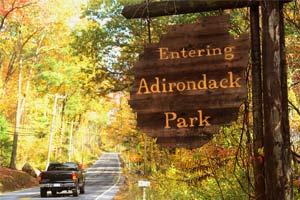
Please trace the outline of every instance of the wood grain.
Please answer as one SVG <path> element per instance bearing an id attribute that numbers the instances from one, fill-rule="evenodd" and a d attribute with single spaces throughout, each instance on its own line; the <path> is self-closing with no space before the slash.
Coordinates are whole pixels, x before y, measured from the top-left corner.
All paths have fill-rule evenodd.
<path id="1" fill-rule="evenodd" d="M 159 42 L 155 44 L 146 45 L 144 49 L 144 53 L 141 53 L 138 61 L 135 65 L 135 80 L 130 91 L 130 99 L 129 103 L 132 107 L 133 111 L 137 113 L 137 127 L 149 135 L 149 136 L 157 138 L 157 142 L 164 146 L 193 148 L 201 146 L 206 143 L 217 133 L 220 126 L 228 125 L 237 119 L 240 106 L 245 100 L 247 96 L 246 75 L 246 70 L 248 66 L 249 42 L 248 35 L 244 35 L 238 38 L 234 38 L 229 34 L 228 29 L 230 26 L 230 19 L 228 15 L 223 16 L 205 17 L 201 18 L 197 23 L 172 26 L 168 28 L 168 33 L 162 36 Z M 203 113 L 203 118 L 208 117 L 207 123 L 201 125 L 199 111 Z M 190 56 L 186 53 L 192 50 L 203 52 L 197 56 Z M 176 116 L 176 119 L 168 120 L 165 113 L 173 113 L 168 116 Z M 217 48 L 221 50 L 216 53 L 212 54 L 211 48 Z M 177 52 L 179 57 L 172 57 L 170 52 Z M 208 87 L 209 83 L 215 83 L 216 87 Z M 165 52 L 163 52 L 160 48 L 164 48 Z M 221 86 L 221 82 L 226 84 Z M 193 87 L 199 83 L 198 87 Z"/>

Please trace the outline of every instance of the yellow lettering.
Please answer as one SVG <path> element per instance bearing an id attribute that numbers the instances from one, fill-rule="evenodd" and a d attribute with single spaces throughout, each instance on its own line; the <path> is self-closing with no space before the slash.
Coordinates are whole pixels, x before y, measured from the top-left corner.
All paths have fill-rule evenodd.
<path id="1" fill-rule="evenodd" d="M 181 92 L 195 90 L 209 90 L 221 88 L 223 89 L 232 88 L 238 88 L 243 86 L 242 77 L 235 76 L 234 72 L 230 71 L 228 72 L 227 73 L 227 77 L 224 78 L 219 80 L 211 79 L 209 79 L 205 73 L 200 75 L 202 77 L 197 80 L 188 80 L 169 82 L 165 78 L 155 77 L 151 80 L 151 84 L 149 84 L 145 78 L 141 78 L 138 89 L 136 94 L 143 94 L 160 93 L 164 93 Z"/>
<path id="2" fill-rule="evenodd" d="M 214 48 L 212 49 L 214 57 L 216 55 L 222 55 L 222 52 L 220 48 Z"/>
<path id="3" fill-rule="evenodd" d="M 194 121 L 197 121 L 199 119 L 196 117 L 192 117 L 194 118 L 189 118 L 190 120 L 190 127 L 194 127 Z"/>
<path id="4" fill-rule="evenodd" d="M 137 94 L 141 94 L 144 93 L 140 90 L 144 89 L 145 90 L 144 94 L 148 94 L 152 93 L 150 92 L 146 81 L 143 77 L 140 82 L 139 89 L 137 93 Z"/>
<path id="5" fill-rule="evenodd" d="M 205 49 L 199 49 L 198 52 L 198 57 L 204 56 L 201 54 L 204 53 L 205 53 Z"/>
<path id="6" fill-rule="evenodd" d="M 168 48 L 161 47 L 160 49 L 159 47 L 160 59 L 161 60 L 169 59 L 168 54 Z"/>
<path id="7" fill-rule="evenodd" d="M 188 56 L 192 58 L 195 57 L 196 53 L 196 51 L 194 50 L 190 50 L 188 54 Z"/>
<path id="8" fill-rule="evenodd" d="M 239 84 L 239 80 L 242 78 L 239 77 L 234 80 L 233 79 L 233 73 L 232 72 L 228 72 L 229 75 L 230 85 L 229 87 L 232 88 L 237 87 L 241 87 L 241 85 Z"/>
<path id="9" fill-rule="evenodd" d="M 161 47 L 157 49 L 159 49 L 159 59 L 162 60 L 174 59 L 189 58 L 200 57 L 205 56 L 209 57 L 213 56 L 224 55 L 224 59 L 229 61 L 235 58 L 235 55 L 233 51 L 235 48 L 235 46 L 228 46 L 223 48 L 217 47 L 212 47 L 209 45 L 207 45 L 206 48 L 199 49 L 195 49 L 187 50 L 185 48 L 181 48 L 183 49 L 179 51 L 169 51 L 169 48 L 165 47 Z"/>
<path id="10" fill-rule="evenodd" d="M 179 92 L 180 90 L 180 92 L 185 90 L 186 88 L 186 86 L 184 82 L 181 82 L 177 83 L 176 87 Z"/>
<path id="11" fill-rule="evenodd" d="M 171 54 L 171 59 L 176 59 L 180 58 L 180 56 L 179 52 L 170 52 Z"/>
<path id="12" fill-rule="evenodd" d="M 162 86 L 163 86 L 162 93 L 167 93 L 166 86 L 166 82 L 165 84 L 166 80 L 164 77 L 162 80 L 163 81 Z"/>
<path id="13" fill-rule="evenodd" d="M 211 125 L 208 120 L 209 118 L 210 120 L 210 116 L 205 116 L 204 120 L 203 117 L 203 115 L 202 110 L 198 110 L 199 116 L 199 125 L 200 127 L 205 126 L 211 126 Z"/>
<path id="14" fill-rule="evenodd" d="M 156 83 L 151 85 L 151 87 L 150 88 L 152 93 L 160 93 L 161 91 L 160 92 L 159 82 L 159 78 L 157 77 L 155 77 Z"/>
<path id="15" fill-rule="evenodd" d="M 188 124 L 187 124 L 185 119 L 183 118 L 178 118 L 177 121 L 177 128 L 184 128 L 188 127 Z"/>
<path id="16" fill-rule="evenodd" d="M 202 74 L 203 80 L 198 81 L 197 87 L 199 90 L 204 89 L 208 89 L 206 83 L 206 74 Z"/>
<path id="17" fill-rule="evenodd" d="M 228 84 L 228 79 L 222 79 L 220 82 L 220 88 L 229 88 L 227 87 L 229 86 L 224 84 Z"/>
<path id="18" fill-rule="evenodd" d="M 176 119 L 177 124 L 176 125 L 176 127 L 180 129 L 183 128 L 199 126 L 200 127 L 211 126 L 210 121 L 209 123 L 210 116 L 204 116 L 202 110 L 198 110 L 198 117 L 194 117 L 186 118 L 181 117 L 177 118 L 177 114 L 174 112 L 165 112 L 165 128 L 168 129 L 172 128 L 170 124 L 173 120 L 173 124 Z M 196 122 L 198 121 L 199 123 L 197 124 Z"/>
<path id="19" fill-rule="evenodd" d="M 176 87 L 176 83 L 172 82 L 170 83 L 169 84 L 169 92 L 173 92 L 173 87 Z"/>
<path id="20" fill-rule="evenodd" d="M 169 124 L 170 121 L 174 121 L 177 117 L 176 113 L 174 112 L 167 112 L 163 113 L 165 114 L 165 128 L 167 128 L 167 129 L 171 128 Z"/>
<path id="21" fill-rule="evenodd" d="M 211 48 L 210 50 L 210 45 L 207 45 L 206 54 L 207 52 L 206 56 L 211 56 L 211 51 L 210 53 Z"/>
<path id="22" fill-rule="evenodd" d="M 184 58 L 188 58 L 188 54 L 187 56 L 186 51 L 184 48 L 181 50 L 182 57 Z"/>
<path id="23" fill-rule="evenodd" d="M 197 89 L 196 86 L 196 82 L 194 81 L 187 81 L 187 90 L 196 90 Z"/>
<path id="24" fill-rule="evenodd" d="M 217 84 L 216 80 L 209 80 L 208 85 L 209 83 L 208 88 L 211 89 L 215 89 L 219 88 L 217 85 Z"/>
<path id="25" fill-rule="evenodd" d="M 234 48 L 236 47 L 233 46 L 229 46 L 231 47 L 225 47 L 224 50 L 224 56 L 225 60 L 231 60 L 235 57 L 233 53 L 232 53 Z"/>

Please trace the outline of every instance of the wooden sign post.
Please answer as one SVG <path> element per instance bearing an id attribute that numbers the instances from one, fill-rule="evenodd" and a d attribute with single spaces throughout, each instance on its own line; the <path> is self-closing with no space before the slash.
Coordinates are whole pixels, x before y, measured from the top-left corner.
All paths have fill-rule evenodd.
<path id="1" fill-rule="evenodd" d="M 293 198 L 291 159 L 290 138 L 288 112 L 288 100 L 287 77 L 287 70 L 285 54 L 285 45 L 283 20 L 283 5 L 278 1 L 266 1 L 262 7 L 263 30 L 262 39 L 263 44 L 262 48 L 263 62 L 263 91 L 264 113 L 264 141 L 265 163 L 266 200 L 270 200 L 276 199 L 289 200 Z"/>
<path id="2" fill-rule="evenodd" d="M 137 123 L 138 127 L 150 136 L 157 138 L 157 142 L 165 146 L 172 147 L 183 147 L 192 148 L 199 147 L 206 143 L 211 139 L 213 134 L 218 132 L 220 125 L 226 125 L 237 119 L 239 108 L 247 96 L 246 80 L 245 75 L 248 64 L 249 42 L 247 34 L 235 40 L 229 33 L 230 19 L 226 14 L 222 16 L 206 17 L 201 18 L 198 23 L 170 26 L 167 34 L 162 36 L 159 43 L 155 44 L 149 44 L 145 47 L 144 52 L 135 66 L 135 80 L 130 92 L 131 96 L 130 105 L 137 114 Z"/>
<path id="3" fill-rule="evenodd" d="M 122 13 L 127 18 L 145 18 L 179 14 L 194 13 L 198 12 L 225 9 L 231 9 L 245 7 L 251 7 L 251 36 L 253 88 L 254 146 L 254 156 L 258 156 L 258 148 L 264 148 L 265 158 L 265 163 L 263 167 L 254 162 L 255 190 L 255 199 L 262 200 L 293 200 L 292 181 L 291 156 L 287 98 L 287 72 L 285 56 L 285 51 L 283 17 L 283 4 L 292 0 L 230 0 L 176 1 L 171 1 L 149 2 L 131 6 L 126 6 Z M 211 107 L 202 107 L 201 96 L 194 96 L 195 101 L 189 101 L 199 103 L 199 107 L 194 112 L 193 116 L 179 110 L 175 112 L 171 109 L 176 108 L 171 106 L 169 111 L 164 111 L 165 117 L 157 118 L 149 113 L 159 112 L 152 107 L 148 108 L 148 104 L 143 104 L 147 111 L 141 111 L 139 116 L 145 119 L 137 123 L 141 125 L 149 123 L 153 125 L 159 120 L 168 128 L 186 126 L 183 130 L 187 130 L 186 128 L 194 128 L 197 135 L 203 136 L 203 140 L 198 141 L 185 136 L 192 135 L 189 131 L 178 131 L 172 130 L 173 134 L 163 131 L 151 129 L 152 126 L 145 126 L 145 131 L 149 131 L 150 135 L 159 136 L 159 141 L 163 143 L 179 144 L 183 143 L 188 145 L 179 145 L 191 147 L 201 145 L 201 141 L 205 141 L 210 139 L 212 131 L 205 132 L 204 130 L 213 127 L 213 118 L 219 114 L 212 112 Z M 155 77 L 147 77 L 146 82 L 150 79 L 149 83 L 151 84 L 149 91 L 152 96 L 149 95 L 146 99 L 157 104 L 158 99 L 163 100 L 163 98 L 153 98 L 155 91 L 155 81 L 167 81 L 166 77 L 154 76 Z M 162 58 L 171 57 L 173 52 L 178 52 L 179 55 L 186 56 L 186 49 L 190 52 L 188 47 L 180 54 L 180 50 L 171 48 L 167 46 L 153 46 L 161 53 Z M 167 78 L 178 86 L 177 93 L 187 95 L 192 91 L 180 91 L 187 79 L 175 81 L 172 76 Z M 262 30 L 262 57 L 260 51 L 259 15 L 258 8 L 261 4 L 262 9 L 261 13 L 263 19 Z M 201 72 L 199 81 L 205 82 L 204 79 L 210 76 L 209 72 Z M 186 65 L 179 65 L 182 67 L 174 68 L 185 77 L 185 71 L 180 71 Z M 227 71 L 227 73 L 232 72 L 233 81 L 234 77 L 243 78 L 235 71 Z M 219 80 L 219 91 L 224 76 L 218 79 L 214 77 L 208 80 Z M 133 100 L 132 105 L 137 112 L 142 105 L 135 106 L 134 100 Z M 169 69 L 167 64 L 159 66 L 161 70 Z M 161 136 L 180 136 L 180 141 L 171 137 L 163 137 Z M 176 97 L 174 103 L 171 100 L 171 105 L 179 105 Z M 130 94 L 134 96 L 137 91 L 133 89 Z M 183 103 L 181 108 L 185 108 L 189 103 Z M 149 56 L 155 56 L 155 51 L 148 50 L 152 52 Z M 202 121 L 202 125 L 194 122 L 197 117 L 198 123 Z M 141 74 L 136 78 L 141 78 L 145 75 Z M 263 61 L 263 68 L 261 65 L 261 57 Z M 261 68 L 263 71 L 263 77 L 261 77 Z M 207 96 L 211 90 L 207 89 Z M 139 98 L 136 95 L 133 99 Z M 145 73 L 149 68 L 145 68 Z M 144 52 L 147 52 L 147 46 Z M 173 38 L 176 39 L 175 33 Z M 197 62 L 196 66 L 200 66 Z M 173 53 L 174 58 L 176 53 Z M 262 94 L 264 97 L 262 101 Z"/>

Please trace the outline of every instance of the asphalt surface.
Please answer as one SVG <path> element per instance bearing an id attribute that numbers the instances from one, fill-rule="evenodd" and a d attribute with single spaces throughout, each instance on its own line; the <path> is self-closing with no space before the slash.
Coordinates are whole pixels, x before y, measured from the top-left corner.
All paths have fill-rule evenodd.
<path id="1" fill-rule="evenodd" d="M 46 200 L 44 199 L 51 200 L 71 199 L 82 200 L 112 200 L 118 191 L 120 187 L 124 181 L 121 171 L 121 165 L 117 153 L 104 153 L 94 164 L 87 170 L 86 177 L 85 193 L 81 194 L 77 197 L 73 197 L 71 191 L 59 193 L 54 197 L 49 190 L 47 194 L 47 197 L 43 198 L 40 197 L 39 187 L 32 188 L 24 190 L 7 193 L 0 195 L 0 199 L 3 200 Z"/>

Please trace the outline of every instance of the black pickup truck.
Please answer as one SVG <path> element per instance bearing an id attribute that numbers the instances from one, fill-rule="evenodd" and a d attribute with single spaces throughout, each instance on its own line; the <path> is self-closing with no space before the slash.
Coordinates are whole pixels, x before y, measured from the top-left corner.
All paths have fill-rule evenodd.
<path id="1" fill-rule="evenodd" d="M 78 189 L 81 194 L 85 192 L 84 188 L 85 184 L 85 171 L 81 169 L 83 168 L 74 162 L 67 162 L 63 163 L 52 163 L 48 165 L 47 171 L 42 172 L 39 176 L 40 192 L 40 196 L 42 197 L 46 197 L 47 195 L 47 191 L 51 191 L 52 195 L 56 195 L 58 193 L 56 192 L 61 192 L 65 190 L 70 191 L 72 191 L 73 196 L 78 196 Z"/>

